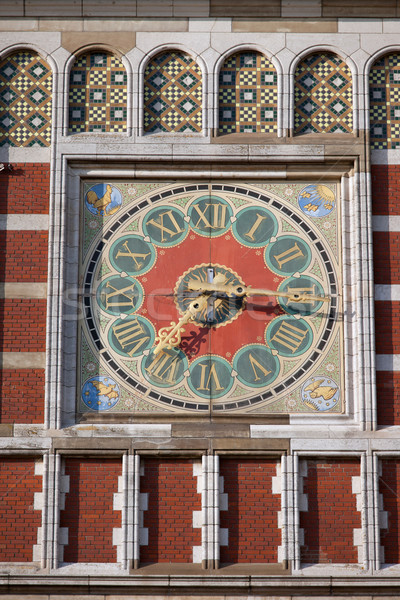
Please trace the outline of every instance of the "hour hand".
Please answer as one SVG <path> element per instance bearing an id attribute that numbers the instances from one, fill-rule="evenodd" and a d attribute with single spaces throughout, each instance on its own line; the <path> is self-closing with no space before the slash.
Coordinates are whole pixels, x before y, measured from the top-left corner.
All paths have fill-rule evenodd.
<path id="1" fill-rule="evenodd" d="M 183 326 L 190 321 L 195 320 L 198 313 L 207 308 L 208 298 L 207 296 L 201 296 L 196 298 L 189 304 L 188 308 L 178 322 L 176 324 L 173 320 L 168 327 L 164 327 L 159 329 L 157 337 L 155 339 L 156 346 L 154 350 L 154 355 L 155 355 L 165 348 L 170 349 L 177 346 L 181 343 L 181 334 L 185 329 Z"/>
<path id="2" fill-rule="evenodd" d="M 329 296 L 321 296 L 313 294 L 303 294 L 295 292 L 285 292 L 277 290 L 273 290 L 258 288 L 253 288 L 249 286 L 240 286 L 224 285 L 223 283 L 219 283 L 216 279 L 211 283 L 193 280 L 188 282 L 189 289 L 193 291 L 207 292 L 211 293 L 216 292 L 232 295 L 239 297 L 259 295 L 264 296 L 274 296 L 288 298 L 291 302 L 306 303 L 312 301 L 328 302 L 330 298 Z"/>

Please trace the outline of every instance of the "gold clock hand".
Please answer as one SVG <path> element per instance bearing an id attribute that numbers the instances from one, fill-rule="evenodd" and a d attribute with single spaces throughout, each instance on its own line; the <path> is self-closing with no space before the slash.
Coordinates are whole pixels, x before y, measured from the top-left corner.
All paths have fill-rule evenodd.
<path id="1" fill-rule="evenodd" d="M 288 298 L 293 302 L 299 302 L 318 301 L 327 302 L 331 298 L 328 296 L 321 296 L 310 294 L 302 294 L 294 292 L 290 293 L 281 291 L 257 288 L 253 288 L 249 286 L 240 286 L 224 285 L 214 281 L 213 283 L 204 282 L 192 280 L 188 282 L 189 289 L 193 291 L 206 292 L 219 292 L 240 297 L 245 296 L 259 295 L 266 296 L 276 296 Z"/>
<path id="2" fill-rule="evenodd" d="M 197 314 L 201 311 L 207 309 L 208 300 L 208 296 L 201 296 L 194 299 L 189 305 L 187 310 L 176 324 L 173 320 L 168 327 L 164 327 L 159 329 L 157 337 L 155 338 L 155 342 L 157 345 L 154 350 L 154 355 L 158 354 L 162 349 L 166 348 L 170 349 L 179 345 L 181 341 L 181 334 L 184 330 L 183 325 L 195 319 Z"/>

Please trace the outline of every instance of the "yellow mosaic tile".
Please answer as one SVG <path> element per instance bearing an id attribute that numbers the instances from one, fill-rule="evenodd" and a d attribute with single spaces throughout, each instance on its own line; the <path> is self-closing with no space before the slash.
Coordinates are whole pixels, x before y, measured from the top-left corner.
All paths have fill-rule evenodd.
<path id="1" fill-rule="evenodd" d="M 70 74 L 69 105 L 69 133 L 92 132 L 126 132 L 127 104 L 127 78 L 125 69 L 119 58 L 105 52 L 92 52 L 80 56 L 76 59 Z"/>
<path id="2" fill-rule="evenodd" d="M 276 121 L 277 115 L 277 77 L 274 67 L 262 54 L 255 52 L 243 52 L 232 55 L 226 59 L 221 69 L 219 77 L 219 133 L 223 134 L 240 132 L 245 133 L 249 132 L 270 133 L 275 132 L 277 127 Z"/>
<path id="3" fill-rule="evenodd" d="M 297 67 L 295 75 L 295 134 L 314 133 L 351 133 L 353 128 L 352 111 L 352 83 L 350 69 L 342 59 L 331 53 L 314 53 L 302 60 Z"/>
<path id="4" fill-rule="evenodd" d="M 182 132 L 186 131 L 201 132 L 202 128 L 202 76 L 200 66 L 188 55 L 181 52 L 164 52 L 154 57 L 147 66 L 144 77 L 144 132 Z"/>
<path id="5" fill-rule="evenodd" d="M 46 62 L 36 53 L 29 51 L 23 51 L 11 55 L 2 60 L 0 64 L 0 146 L 4 145 L 29 147 L 36 145 L 45 147 L 51 144 L 52 89 L 52 72 Z"/>

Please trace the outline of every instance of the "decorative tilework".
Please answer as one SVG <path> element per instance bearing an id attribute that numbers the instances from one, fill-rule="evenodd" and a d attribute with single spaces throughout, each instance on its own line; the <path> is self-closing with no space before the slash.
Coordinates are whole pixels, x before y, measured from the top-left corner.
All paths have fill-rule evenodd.
<path id="1" fill-rule="evenodd" d="M 262 54 L 255 52 L 243 52 L 232 55 L 226 59 L 221 69 L 219 79 L 219 133 L 223 134 L 239 132 L 257 132 L 268 133 L 275 132 L 277 127 L 276 121 L 277 109 L 277 79 L 276 72 L 273 66 Z"/>
<path id="2" fill-rule="evenodd" d="M 313 53 L 300 62 L 296 70 L 295 77 L 295 126 L 294 130 L 296 134 L 311 133 L 336 133 L 340 132 L 351 133 L 353 125 L 352 116 L 352 83 L 350 69 L 342 59 L 331 53 Z"/>
<path id="3" fill-rule="evenodd" d="M 127 96 L 127 78 L 125 69 L 119 58 L 104 52 L 82 54 L 75 61 L 70 74 L 69 107 L 69 133 L 90 132 L 126 132 Z"/>
<path id="4" fill-rule="evenodd" d="M 200 67 L 188 54 L 177 52 L 164 52 L 154 57 L 146 67 L 144 79 L 144 131 L 149 132 L 182 132 L 186 131 L 201 132 L 202 126 L 202 77 Z"/>
<path id="5" fill-rule="evenodd" d="M 46 62 L 34 52 L 28 51 L 23 51 L 11 55 L 1 61 L 0 66 L 0 146 L 7 144 L 11 146 L 26 147 L 37 145 L 45 147 L 50 145 L 51 141 L 52 84 L 52 73 Z"/>
<path id="6" fill-rule="evenodd" d="M 380 58 L 371 68 L 369 79 L 370 107 L 370 136 L 371 148 L 376 149 L 392 149 L 400 147 L 400 53 L 393 53 Z"/>

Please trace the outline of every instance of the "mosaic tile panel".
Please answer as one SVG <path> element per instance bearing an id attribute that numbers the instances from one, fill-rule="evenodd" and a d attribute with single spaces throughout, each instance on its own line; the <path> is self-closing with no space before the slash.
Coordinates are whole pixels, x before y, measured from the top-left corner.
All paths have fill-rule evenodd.
<path id="1" fill-rule="evenodd" d="M 164 52 L 154 57 L 146 67 L 144 79 L 144 132 L 182 132 L 186 131 L 201 132 L 202 126 L 202 77 L 201 70 L 197 63 L 187 54 L 178 52 Z"/>
<path id="2" fill-rule="evenodd" d="M 74 63 L 70 76 L 69 105 L 69 133 L 92 132 L 126 132 L 127 104 L 127 77 L 125 69 L 120 59 L 110 54 L 109 53 L 89 53 L 79 56 Z"/>
<path id="3" fill-rule="evenodd" d="M 272 64 L 261 53 L 251 52 L 233 54 L 226 59 L 221 69 L 219 77 L 219 134 L 236 133 L 268 133 L 275 132 L 277 127 L 276 121 L 277 117 L 277 79 L 276 72 Z"/>
<path id="4" fill-rule="evenodd" d="M 350 69 L 342 59 L 331 53 L 320 53 L 310 55 L 300 62 L 296 70 L 295 77 L 295 134 L 314 133 L 351 133 L 353 128 L 352 113 L 352 85 Z"/>
<path id="5" fill-rule="evenodd" d="M 7 144 L 11 146 L 26 147 L 37 145 L 44 147 L 49 146 L 51 142 L 52 85 L 52 74 L 51 70 L 45 61 L 35 53 L 28 51 L 22 51 L 9 56 L 1 61 L 0 66 L 0 146 Z"/>
<path id="6" fill-rule="evenodd" d="M 374 149 L 392 149 L 400 147 L 400 53 L 393 53 L 380 58 L 371 69 L 369 80 L 370 106 L 370 135 L 371 147 Z"/>

